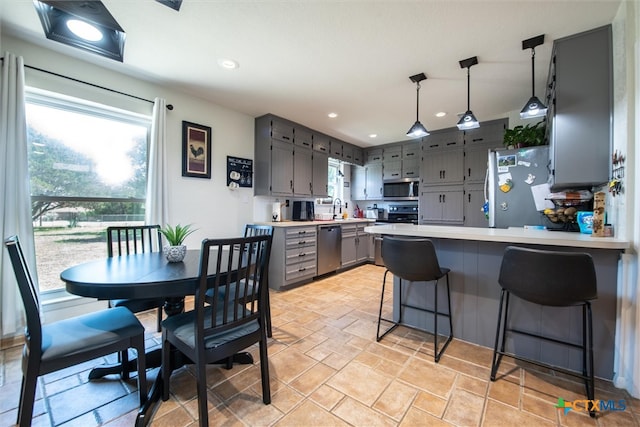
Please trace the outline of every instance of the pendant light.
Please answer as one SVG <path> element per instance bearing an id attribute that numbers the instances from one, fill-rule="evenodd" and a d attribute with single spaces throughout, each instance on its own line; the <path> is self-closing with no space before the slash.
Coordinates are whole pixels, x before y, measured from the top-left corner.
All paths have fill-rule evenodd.
<path id="1" fill-rule="evenodd" d="M 460 61 L 459 60 L 460 68 L 467 68 L 467 110 L 460 119 L 457 124 L 458 130 L 464 130 L 475 129 L 480 127 L 480 125 L 470 108 L 470 72 L 469 70 L 471 66 L 478 64 L 478 61 L 476 56 Z"/>
<path id="2" fill-rule="evenodd" d="M 535 51 L 535 47 L 544 43 L 544 35 L 540 35 L 523 41 L 522 42 L 522 50 L 531 49 L 531 61 L 532 83 L 532 95 L 519 114 L 522 119 L 536 118 L 546 116 L 547 108 L 535 95 L 535 71 L 534 67 Z"/>
<path id="3" fill-rule="evenodd" d="M 416 120 L 409 130 L 406 135 L 410 137 L 415 138 L 421 137 L 429 135 L 427 129 L 420 123 L 419 118 L 419 98 L 420 82 L 427 79 L 426 75 L 424 73 L 420 73 L 409 77 L 411 81 L 416 83 L 417 92 L 416 109 Z"/>

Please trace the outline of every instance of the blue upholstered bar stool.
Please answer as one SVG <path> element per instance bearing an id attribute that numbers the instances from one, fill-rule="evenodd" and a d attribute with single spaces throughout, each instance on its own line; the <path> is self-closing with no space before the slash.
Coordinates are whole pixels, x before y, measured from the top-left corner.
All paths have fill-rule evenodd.
<path id="1" fill-rule="evenodd" d="M 591 256 L 587 253 L 566 252 L 532 249 L 510 246 L 505 249 L 499 275 L 499 283 L 502 288 L 500 302 L 491 374 L 491 380 L 495 381 L 503 354 L 510 357 L 584 379 L 588 400 L 594 400 L 594 371 L 592 313 L 590 301 L 597 298 L 597 284 L 594 264 Z M 543 335 L 509 327 L 509 302 L 511 295 L 534 304 L 557 307 L 582 307 L 582 343 L 573 343 Z M 527 358 L 505 351 L 506 336 L 512 333 L 523 335 L 575 348 L 582 349 L 582 373 Z"/>
<path id="2" fill-rule="evenodd" d="M 403 308 L 406 307 L 434 314 L 434 359 L 437 363 L 453 337 L 449 281 L 449 269 L 440 267 L 432 240 L 422 238 L 391 236 L 384 236 L 382 243 L 382 259 L 387 269 L 384 274 L 377 330 L 377 342 L 402 323 Z M 434 310 L 403 303 L 402 298 L 402 290 L 404 282 L 434 282 Z M 400 280 L 400 290 L 397 294 L 399 301 L 399 318 L 397 322 L 393 320 L 382 317 L 382 311 L 387 275 L 390 272 Z M 439 352 L 438 349 L 438 316 L 448 317 L 449 321 L 449 334 Z M 438 292 L 439 280 L 446 277 L 446 284 L 448 313 L 438 311 Z M 380 334 L 381 320 L 393 324 L 387 330 Z"/>

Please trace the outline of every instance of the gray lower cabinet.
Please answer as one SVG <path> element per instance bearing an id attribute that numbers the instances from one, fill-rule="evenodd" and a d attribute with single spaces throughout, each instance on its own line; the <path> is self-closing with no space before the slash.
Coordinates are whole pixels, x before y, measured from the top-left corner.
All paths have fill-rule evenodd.
<path id="1" fill-rule="evenodd" d="M 477 184 L 473 185 L 469 185 L 465 186 L 465 192 L 463 200 L 464 206 L 464 225 L 470 227 L 488 227 L 488 220 L 485 215 L 482 208 L 485 201 L 483 184 Z"/>
<path id="2" fill-rule="evenodd" d="M 274 227 L 272 248 L 269 267 L 269 287 L 278 290 L 283 289 L 312 280 L 317 271 L 317 226 L 303 226 L 299 227 Z"/>
<path id="3" fill-rule="evenodd" d="M 341 224 L 342 238 L 342 257 L 341 268 L 346 268 L 366 262 L 370 260 L 370 235 L 364 231 L 364 228 L 370 224 L 366 223 L 350 223 L 350 224 Z"/>
<path id="4" fill-rule="evenodd" d="M 419 220 L 420 224 L 437 224 L 460 225 L 464 225 L 464 212 L 463 203 L 464 193 L 463 186 L 449 186 L 437 187 L 424 188 L 420 193 L 419 204 Z"/>

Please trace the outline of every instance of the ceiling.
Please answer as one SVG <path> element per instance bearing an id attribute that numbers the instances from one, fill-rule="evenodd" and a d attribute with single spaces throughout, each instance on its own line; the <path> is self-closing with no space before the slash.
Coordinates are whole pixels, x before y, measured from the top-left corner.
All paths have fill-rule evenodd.
<path id="1" fill-rule="evenodd" d="M 531 51 L 521 49 L 521 41 L 544 33 L 546 43 L 536 48 L 536 93 L 542 100 L 553 40 L 613 22 L 621 0 L 568 0 L 562 1 L 540 0 L 424 0 L 184 0 L 179 12 L 152 0 L 102 0 L 127 34 L 123 63 L 103 58 L 46 39 L 31 0 L 2 0 L 0 13 L 3 32 L 90 62 L 171 87 L 254 117 L 272 113 L 362 147 L 406 140 L 406 132 L 416 119 L 416 87 L 408 77 L 423 71 L 429 78 L 420 85 L 420 121 L 430 130 L 453 127 L 466 108 L 467 98 L 466 69 L 461 69 L 458 61 L 477 55 L 479 63 L 471 68 L 471 108 L 480 122 L 507 116 L 511 112 L 520 110 L 531 95 Z M 233 59 L 240 64 L 236 70 L 225 70 L 217 64 L 221 58 Z M 434 115 L 441 110 L 448 114 L 440 119 Z M 331 119 L 326 115 L 332 111 L 339 116 Z M 92 76 L 74 76 L 90 81 Z"/>

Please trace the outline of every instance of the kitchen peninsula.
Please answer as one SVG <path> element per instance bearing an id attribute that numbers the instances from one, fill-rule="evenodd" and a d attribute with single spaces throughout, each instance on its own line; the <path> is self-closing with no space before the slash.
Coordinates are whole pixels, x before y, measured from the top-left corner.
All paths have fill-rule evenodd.
<path id="1" fill-rule="evenodd" d="M 618 262 L 622 252 L 630 247 L 630 241 L 612 237 L 595 238 L 590 235 L 578 233 L 518 228 L 501 229 L 396 224 L 366 227 L 364 231 L 377 235 L 387 235 L 425 237 L 433 240 L 440 264 L 451 269 L 450 279 L 454 337 L 469 342 L 493 348 L 497 323 L 500 289 L 498 278 L 503 251 L 507 246 L 512 245 L 542 249 L 589 253 L 593 258 L 597 275 L 598 299 L 592 302 L 594 335 L 594 363 L 596 376 L 608 379 L 613 379 L 616 321 Z M 541 330 L 551 331 L 556 339 L 577 342 L 581 341 L 580 330 L 581 314 L 580 310 L 532 305 L 515 298 L 511 298 L 513 327 L 534 332 Z M 580 358 L 575 351 L 550 343 L 542 343 L 527 337 L 519 336 L 506 344 L 524 356 L 580 370 Z M 415 282 L 404 288 L 403 301 L 411 300 L 412 305 L 432 307 L 432 287 Z M 403 323 L 430 331 L 434 330 L 432 317 L 406 307 L 403 316 Z M 398 319 L 399 309 L 395 296 L 399 289 L 397 278 L 394 285 L 394 317 Z"/>

